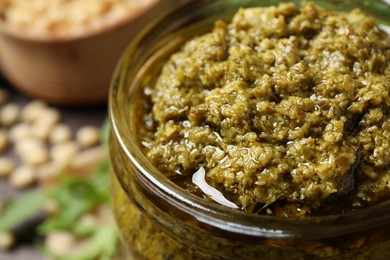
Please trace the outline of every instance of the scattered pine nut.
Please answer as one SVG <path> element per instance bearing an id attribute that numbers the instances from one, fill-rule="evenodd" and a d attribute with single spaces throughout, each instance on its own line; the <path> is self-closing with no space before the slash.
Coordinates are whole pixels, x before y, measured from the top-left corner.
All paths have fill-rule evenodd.
<path id="1" fill-rule="evenodd" d="M 13 160 L 11 158 L 5 157 L 0 157 L 0 177 L 8 177 L 14 169 L 15 168 L 15 164 Z"/>
<path id="2" fill-rule="evenodd" d="M 50 152 L 50 155 L 54 163 L 60 166 L 62 166 L 68 164 L 74 159 L 77 154 L 79 149 L 77 144 L 75 142 L 71 141 L 66 141 L 68 142 L 65 142 L 53 145 L 53 146 Z"/>
<path id="3" fill-rule="evenodd" d="M 15 144 L 15 151 L 22 161 L 27 164 L 35 166 L 40 165 L 47 162 L 49 159 L 49 155 L 48 151 L 46 147 L 46 143 L 42 140 L 37 138 L 28 138 L 23 140 L 16 143 Z"/>
<path id="4" fill-rule="evenodd" d="M 45 239 L 45 244 L 50 251 L 51 252 L 60 255 L 68 254 L 68 250 L 74 243 L 74 238 L 69 232 L 61 231 L 54 231 L 56 232 L 52 232 L 48 233 Z"/>
<path id="5" fill-rule="evenodd" d="M 41 112 L 45 109 L 47 108 L 47 106 L 45 102 L 41 100 L 33 100 L 26 104 L 21 111 L 21 120 L 25 122 L 29 122 L 30 123 L 35 121 L 41 116 Z"/>
<path id="6" fill-rule="evenodd" d="M 51 252 L 56 255 L 64 255 L 76 257 L 84 250 L 85 250 L 89 243 L 89 241 L 84 239 L 78 239 L 73 235 L 69 232 L 61 231 L 55 231 L 48 233 L 45 239 L 45 244 L 48 249 Z"/>
<path id="7" fill-rule="evenodd" d="M 35 122 L 38 124 L 41 124 L 49 126 L 53 126 L 60 121 L 60 114 L 59 110 L 52 108 L 48 108 L 50 107 L 46 108 L 41 111 L 39 116 Z"/>
<path id="8" fill-rule="evenodd" d="M 36 119 L 37 120 L 33 122 L 31 127 L 32 135 L 38 138 L 45 140 L 47 140 L 53 128 L 60 120 L 60 114 L 58 110 L 51 108 L 46 108 L 41 111 L 40 117 Z"/>
<path id="9" fill-rule="evenodd" d="M 49 123 L 49 124 L 43 121 L 37 121 L 31 125 L 31 135 L 35 137 L 43 140 L 47 140 L 52 130 L 53 126 L 53 125 Z"/>
<path id="10" fill-rule="evenodd" d="M 31 128 L 29 124 L 23 122 L 21 123 L 16 124 L 9 129 L 9 136 L 11 141 L 13 142 L 17 142 L 23 140 L 32 136 L 31 132 Z"/>
<path id="11" fill-rule="evenodd" d="M 99 144 L 100 140 L 100 130 L 98 127 L 92 126 L 82 126 L 76 133 L 76 140 L 82 148 L 83 147 L 90 147 Z"/>
<path id="12" fill-rule="evenodd" d="M 8 250 L 12 248 L 15 242 L 15 238 L 13 234 L 9 232 L 1 232 L 0 235 L 0 250 Z"/>
<path id="13" fill-rule="evenodd" d="M 27 188 L 31 186 L 35 183 L 36 179 L 36 171 L 32 167 L 25 165 L 23 165 L 16 168 L 15 169 L 10 176 L 9 181 L 11 185 L 15 188 L 20 189 Z"/>
<path id="14" fill-rule="evenodd" d="M 37 166 L 45 163 L 48 162 L 49 158 L 49 154 L 46 148 L 44 147 L 38 147 L 33 150 L 28 151 L 24 151 L 20 156 L 22 161 L 27 164 L 33 166 Z"/>
<path id="15" fill-rule="evenodd" d="M 68 141 L 72 138 L 72 131 L 70 127 L 67 125 L 62 123 L 54 126 L 49 136 L 49 140 L 52 144 L 56 144 Z"/>
<path id="16" fill-rule="evenodd" d="M 96 215 L 89 213 L 87 213 L 80 217 L 80 219 L 78 221 L 82 226 L 87 227 L 93 227 L 98 225 L 98 220 Z"/>
<path id="17" fill-rule="evenodd" d="M 8 127 L 14 124 L 19 120 L 20 110 L 21 110 L 19 105 L 15 103 L 7 103 L 0 108 L 0 125 Z"/>
<path id="18" fill-rule="evenodd" d="M 14 148 L 17 155 L 21 156 L 22 153 L 27 153 L 33 151 L 38 147 L 45 147 L 45 142 L 40 139 L 34 137 L 30 137 L 22 140 L 18 140 L 15 142 L 15 146 Z"/>

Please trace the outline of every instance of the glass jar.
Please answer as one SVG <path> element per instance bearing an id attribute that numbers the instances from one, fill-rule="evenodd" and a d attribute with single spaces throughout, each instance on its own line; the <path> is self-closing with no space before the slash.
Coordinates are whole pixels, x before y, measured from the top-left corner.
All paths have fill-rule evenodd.
<path id="1" fill-rule="evenodd" d="M 169 180 L 152 165 L 142 153 L 137 135 L 143 104 L 142 96 L 143 88 L 152 82 L 159 72 L 164 60 L 187 40 L 210 30 L 217 19 L 229 20 L 239 7 L 277 4 L 283 1 L 252 1 L 217 0 L 213 1 L 194 1 L 183 5 L 148 28 L 138 39 L 131 43 L 119 63 L 113 78 L 109 99 L 109 115 L 112 128 L 110 139 L 110 155 L 112 166 L 112 193 L 113 207 L 117 222 L 133 259 L 316 259 L 321 258 L 368 259 L 390 259 L 390 200 L 368 208 L 340 215 L 288 219 L 246 213 L 215 204 L 198 197 L 179 187 Z M 390 24 L 388 6 L 380 1 L 314 1 L 320 5 L 339 10 L 347 10 L 358 6 L 382 23 Z"/>

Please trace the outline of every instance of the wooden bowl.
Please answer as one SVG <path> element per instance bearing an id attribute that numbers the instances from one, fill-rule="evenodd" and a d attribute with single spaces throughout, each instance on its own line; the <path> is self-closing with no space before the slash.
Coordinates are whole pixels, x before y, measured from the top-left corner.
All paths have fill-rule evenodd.
<path id="1" fill-rule="evenodd" d="M 168 0 L 155 0 L 149 5 L 134 11 L 126 19 L 99 30 L 74 37 L 65 38 L 43 37 L 35 37 L 9 28 L 4 24 L 0 24 L 0 64 L 3 75 L 21 92 L 36 98 L 42 99 L 54 104 L 77 105 L 87 105 L 106 101 L 111 78 L 116 64 L 125 48 L 132 38 L 152 19 L 175 2 Z"/>

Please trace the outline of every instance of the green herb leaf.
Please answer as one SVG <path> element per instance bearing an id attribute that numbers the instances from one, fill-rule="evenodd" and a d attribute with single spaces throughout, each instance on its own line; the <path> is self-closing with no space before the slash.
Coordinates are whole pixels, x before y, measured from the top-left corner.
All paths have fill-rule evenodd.
<path id="1" fill-rule="evenodd" d="M 5 207 L 0 215 L 0 231 L 9 231 L 36 215 L 42 211 L 45 200 L 45 195 L 43 191 L 38 189 L 26 193 L 17 198 L 13 198 L 7 201 L 6 202 Z"/>
<path id="2" fill-rule="evenodd" d="M 81 260 L 94 259 L 111 259 L 111 257 L 115 255 L 119 239 L 117 231 L 114 225 L 109 225 L 105 226 L 102 226 L 96 229 L 90 241 L 90 245 L 86 248 L 81 256 L 77 259 Z"/>
<path id="3" fill-rule="evenodd" d="M 44 234 L 54 230 L 66 230 L 71 231 L 79 229 L 75 223 L 82 215 L 90 211 L 94 208 L 109 201 L 108 178 L 108 162 L 104 162 L 99 168 L 98 172 L 91 178 L 85 179 L 76 177 L 66 180 L 53 190 L 49 195 L 50 198 L 57 202 L 60 211 L 54 216 L 48 219 L 39 227 L 39 231 Z"/>

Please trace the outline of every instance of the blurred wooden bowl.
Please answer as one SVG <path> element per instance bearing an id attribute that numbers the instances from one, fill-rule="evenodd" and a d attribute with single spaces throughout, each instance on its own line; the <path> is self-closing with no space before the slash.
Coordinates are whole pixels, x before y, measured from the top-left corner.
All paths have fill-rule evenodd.
<path id="1" fill-rule="evenodd" d="M 65 38 L 43 37 L 33 37 L 11 29 L 4 24 L 0 24 L 0 64 L 3 75 L 21 92 L 36 98 L 42 99 L 54 104 L 77 105 L 87 105 L 106 101 L 111 78 L 114 68 L 126 46 L 134 36 L 148 22 L 171 5 L 175 1 L 165 0 L 156 0 L 146 7 L 136 10 L 125 19 L 101 30 L 74 37 Z"/>

